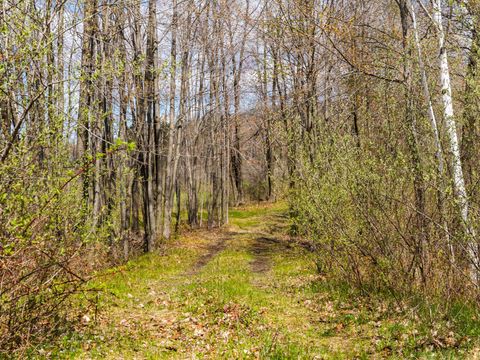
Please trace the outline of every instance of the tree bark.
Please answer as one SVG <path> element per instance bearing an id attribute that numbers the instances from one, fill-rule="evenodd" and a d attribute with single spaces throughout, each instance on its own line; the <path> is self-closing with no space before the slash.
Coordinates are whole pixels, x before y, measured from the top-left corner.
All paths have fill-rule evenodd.
<path id="1" fill-rule="evenodd" d="M 434 0 L 434 6 L 433 19 L 437 29 L 439 56 L 440 76 L 442 97 L 444 118 L 448 137 L 450 145 L 452 174 L 453 176 L 453 184 L 462 222 L 464 227 L 467 238 L 467 251 L 471 264 L 471 278 L 476 284 L 478 281 L 478 275 L 479 265 L 475 231 L 469 219 L 469 202 L 466 191 L 458 139 L 454 114 L 453 102 L 448 59 L 447 50 L 445 46 L 445 35 L 442 22 L 441 0 Z"/>

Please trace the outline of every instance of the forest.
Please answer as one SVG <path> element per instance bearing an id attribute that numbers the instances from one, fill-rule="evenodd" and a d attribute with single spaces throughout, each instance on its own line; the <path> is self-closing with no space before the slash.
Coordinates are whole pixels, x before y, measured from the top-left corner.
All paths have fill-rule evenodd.
<path id="1" fill-rule="evenodd" d="M 265 359 L 480 358 L 480 99 L 480 0 L 0 0 L 0 358 L 197 359 Z"/>

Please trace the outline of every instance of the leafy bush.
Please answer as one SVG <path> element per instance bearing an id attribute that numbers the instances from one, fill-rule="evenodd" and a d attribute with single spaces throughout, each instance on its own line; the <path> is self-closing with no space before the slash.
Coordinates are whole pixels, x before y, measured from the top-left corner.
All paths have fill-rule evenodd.
<path id="1" fill-rule="evenodd" d="M 385 288 L 410 292 L 427 288 L 432 291 L 449 291 L 453 285 L 458 291 L 460 284 L 446 281 L 453 276 L 448 245 L 442 232 L 435 196 L 436 192 L 434 185 L 426 190 L 426 214 L 422 214 L 427 223 L 424 229 L 419 229 L 416 219 L 414 191 L 413 187 L 414 175 L 407 155 L 399 151 L 394 152 L 365 144 L 359 149 L 350 135 L 336 138 L 319 148 L 312 162 L 307 156 L 299 163 L 295 189 L 291 191 L 289 199 L 295 227 L 300 234 L 312 240 L 317 248 L 319 269 L 361 287 Z M 454 205 L 450 203 L 450 207 L 454 210 Z M 461 241 L 458 237 L 457 244 Z"/>
<path id="2" fill-rule="evenodd" d="M 57 333 L 78 317 L 75 308 L 71 306 L 72 295 L 80 291 L 88 273 L 105 263 L 101 254 L 109 250 L 107 246 L 108 222 L 95 235 L 90 231 L 91 225 L 85 216 L 85 210 L 80 200 L 80 183 L 76 178 L 76 171 L 69 171 L 59 164 L 68 162 L 61 152 L 39 163 L 33 159 L 37 154 L 33 152 L 23 152 L 21 148 L 0 166 L 0 274 L 2 274 L 0 284 L 0 349 L 7 351 L 17 350 L 32 341 L 37 341 Z"/>

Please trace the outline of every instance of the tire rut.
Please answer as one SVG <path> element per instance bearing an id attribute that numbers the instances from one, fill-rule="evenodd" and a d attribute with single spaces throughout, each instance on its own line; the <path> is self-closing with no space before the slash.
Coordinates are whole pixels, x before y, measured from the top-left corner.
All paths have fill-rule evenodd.
<path id="1" fill-rule="evenodd" d="M 207 247 L 206 253 L 202 255 L 198 258 L 196 262 L 191 268 L 191 269 L 186 272 L 187 275 L 195 275 L 199 273 L 203 267 L 204 267 L 218 254 L 225 249 L 228 241 L 231 240 L 236 233 L 230 232 L 223 237 L 218 240 L 214 243 Z"/>
<path id="2" fill-rule="evenodd" d="M 262 237 L 257 237 L 253 243 L 250 247 L 250 252 L 254 255 L 254 259 L 250 263 L 251 268 L 252 272 L 257 273 L 264 273 L 270 270 L 272 266 L 271 256 L 277 246 L 281 244 L 281 241 L 277 239 L 261 236 Z"/>

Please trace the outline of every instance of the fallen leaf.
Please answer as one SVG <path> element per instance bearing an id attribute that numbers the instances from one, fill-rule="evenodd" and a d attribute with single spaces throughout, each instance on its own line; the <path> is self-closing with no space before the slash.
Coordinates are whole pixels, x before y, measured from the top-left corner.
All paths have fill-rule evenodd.
<path id="1" fill-rule="evenodd" d="M 85 325 L 89 323 L 90 322 L 90 318 L 89 316 L 85 314 L 86 315 L 83 315 L 81 319 L 81 323 Z"/>

